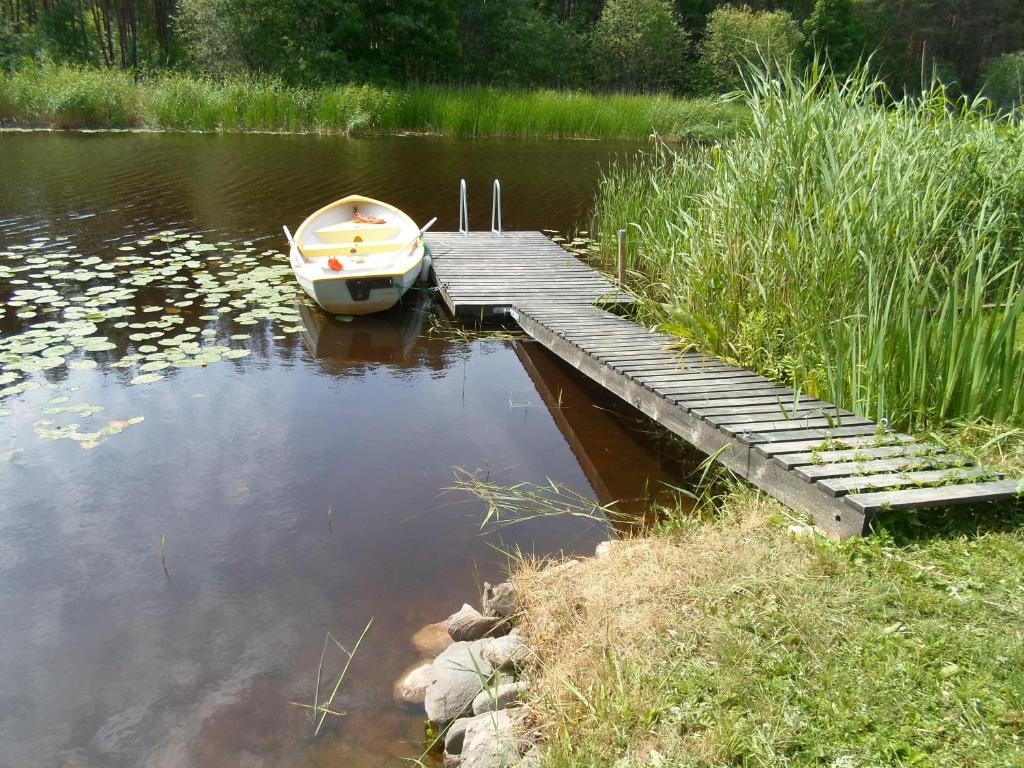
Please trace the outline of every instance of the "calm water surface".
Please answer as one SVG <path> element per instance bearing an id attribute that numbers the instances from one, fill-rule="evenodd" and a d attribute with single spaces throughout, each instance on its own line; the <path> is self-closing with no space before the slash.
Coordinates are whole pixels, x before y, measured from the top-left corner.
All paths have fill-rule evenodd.
<path id="1" fill-rule="evenodd" d="M 481 503 L 449 490 L 455 467 L 484 470 L 500 482 L 556 480 L 604 503 L 625 498 L 637 509 L 666 482 L 681 484 L 687 459 L 659 448 L 638 416 L 588 384 L 533 344 L 510 339 L 465 339 L 442 326 L 425 295 L 390 315 L 338 323 L 303 304 L 283 266 L 280 223 L 295 225 L 323 202 L 356 191 L 392 201 L 422 222 L 437 214 L 439 230 L 456 227 L 458 178 L 468 178 L 473 226 L 489 225 L 489 179 L 502 178 L 506 228 L 569 228 L 585 219 L 600 167 L 632 147 L 584 142 L 538 143 L 466 142 L 418 138 L 360 140 L 291 136 L 0 134 L 0 586 L 0 766 L 384 766 L 419 755 L 423 745 L 422 712 L 393 703 L 392 682 L 417 656 L 408 639 L 419 627 L 449 614 L 477 594 L 477 580 L 500 578 L 502 563 L 494 545 L 545 553 L 587 551 L 608 532 L 577 518 L 536 521 L 481 534 Z M 350 644 L 371 616 L 375 622 L 334 705 L 347 714 L 314 740 L 297 702 L 309 701 L 326 632 Z M 329 653 L 326 676 L 336 675 L 343 660 Z"/>

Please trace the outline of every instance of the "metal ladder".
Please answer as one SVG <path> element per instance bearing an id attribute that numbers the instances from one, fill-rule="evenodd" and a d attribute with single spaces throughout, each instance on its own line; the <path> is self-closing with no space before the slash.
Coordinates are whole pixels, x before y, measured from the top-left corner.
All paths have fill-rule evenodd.
<path id="1" fill-rule="evenodd" d="M 502 232 L 501 187 L 499 179 L 494 179 L 492 189 L 492 203 L 491 232 L 500 236 Z M 469 224 L 467 190 L 466 181 L 463 177 L 460 181 L 459 212 L 459 232 L 465 235 L 469 235 Z"/>

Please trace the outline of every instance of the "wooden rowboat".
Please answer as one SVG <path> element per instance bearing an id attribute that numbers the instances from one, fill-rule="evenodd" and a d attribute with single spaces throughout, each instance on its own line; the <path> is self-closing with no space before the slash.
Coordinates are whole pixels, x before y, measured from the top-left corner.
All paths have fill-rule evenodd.
<path id="1" fill-rule="evenodd" d="M 390 309 L 429 269 L 429 263 L 425 263 L 422 235 L 434 222 L 420 229 L 410 217 L 396 207 L 362 196 L 352 195 L 325 206 L 306 219 L 292 237 L 285 227 L 290 243 L 290 262 L 298 282 L 309 296 L 326 311 L 333 314 L 361 315 Z"/>

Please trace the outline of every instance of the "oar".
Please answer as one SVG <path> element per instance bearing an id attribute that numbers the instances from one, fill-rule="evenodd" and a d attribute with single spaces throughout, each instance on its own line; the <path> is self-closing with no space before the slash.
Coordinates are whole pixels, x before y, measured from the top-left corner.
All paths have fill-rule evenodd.
<path id="1" fill-rule="evenodd" d="M 395 254 L 401 254 L 405 250 L 411 246 L 436 223 L 438 217 L 434 217 L 423 227 L 418 231 L 417 235 L 399 249 Z"/>
<path id="2" fill-rule="evenodd" d="M 301 248 L 293 237 L 287 226 L 283 226 L 283 229 L 286 236 L 287 240 L 292 247 L 296 249 L 300 256 L 303 261 L 309 261 L 306 257 Z"/>

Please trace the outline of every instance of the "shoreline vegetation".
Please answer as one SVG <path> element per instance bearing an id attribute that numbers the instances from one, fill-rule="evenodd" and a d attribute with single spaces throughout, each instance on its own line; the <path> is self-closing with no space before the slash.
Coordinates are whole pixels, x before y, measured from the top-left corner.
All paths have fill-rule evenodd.
<path id="1" fill-rule="evenodd" d="M 413 85 L 406 88 L 384 88 L 371 85 L 347 85 L 312 87 L 287 86 L 277 80 L 250 76 L 219 80 L 174 72 L 136 79 L 128 72 L 46 64 L 0 74 L 0 126 L 73 129 L 136 129 L 219 132 L 274 132 L 366 135 L 414 133 L 477 138 L 538 138 L 646 140 L 653 132 L 672 141 L 719 141 L 736 135 L 749 125 L 749 110 L 742 104 L 722 97 L 678 98 L 666 95 L 601 94 L 546 89 L 518 90 L 478 86 Z"/>
<path id="2" fill-rule="evenodd" d="M 643 319 L 681 337 L 684 342 L 897 429 L 921 433 L 977 421 L 1024 427 L 1024 256 L 1024 130 L 1017 114 L 992 111 L 984 101 L 954 97 L 941 85 L 917 97 L 891 101 L 883 83 L 872 79 L 864 67 L 843 79 L 814 64 L 805 74 L 754 75 L 746 101 L 752 127 L 717 147 L 657 147 L 645 162 L 614 166 L 601 181 L 591 231 L 602 233 L 601 253 L 614 255 L 616 229 L 628 229 L 630 288 L 644 298 Z"/>
<path id="3" fill-rule="evenodd" d="M 524 705 L 543 737 L 544 768 L 596 765 L 684 767 L 713 766 L 1010 766 L 1024 762 L 1024 503 L 880 515 L 870 536 L 836 544 L 782 504 L 712 465 L 697 484 L 698 498 L 652 509 L 653 525 L 566 570 L 521 556 L 509 568 L 521 600 L 523 637 L 535 655 Z M 603 254 L 613 254 L 615 229 L 628 228 L 631 288 L 642 297 L 641 319 L 679 335 L 684 343 L 740 363 L 988 464 L 1009 477 L 1024 477 L 1024 302 L 1021 289 L 1024 248 L 1024 144 L 1019 121 L 935 90 L 916 100 L 888 103 L 863 71 L 843 80 L 813 69 L 808 77 L 757 78 L 750 83 L 751 131 L 704 151 L 658 149 L 646 164 L 614 169 L 604 178 L 591 231 L 602 232 Z"/>

